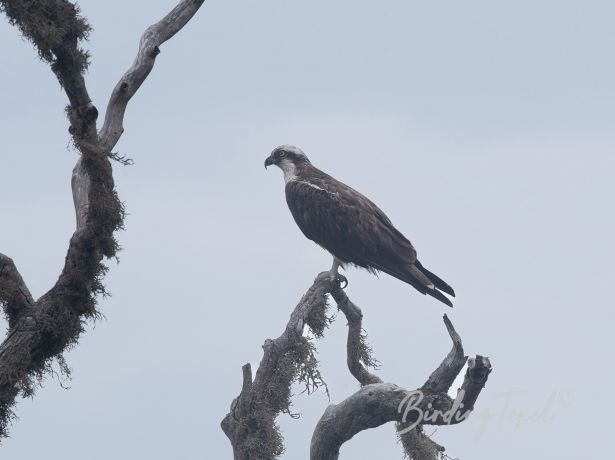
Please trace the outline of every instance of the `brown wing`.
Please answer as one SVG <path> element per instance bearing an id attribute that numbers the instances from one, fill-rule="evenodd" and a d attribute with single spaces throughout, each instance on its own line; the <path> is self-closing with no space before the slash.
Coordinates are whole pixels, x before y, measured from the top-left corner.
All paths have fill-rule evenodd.
<path id="1" fill-rule="evenodd" d="M 384 271 L 401 279 L 405 276 L 408 266 L 416 262 L 416 251 L 410 242 L 394 227 L 389 219 L 375 204 L 355 190 L 331 178 L 326 181 L 290 181 L 286 186 L 286 196 L 288 205 L 297 224 L 306 237 L 314 241 L 343 262 L 351 263 L 364 268 Z"/>
<path id="2" fill-rule="evenodd" d="M 452 307 L 452 302 L 439 291 L 455 296 L 454 290 L 440 278 L 423 267 L 416 257 L 416 252 L 410 241 L 394 227 L 389 219 L 374 203 L 358 192 L 322 172 L 317 173 L 308 178 L 309 182 L 300 180 L 288 182 L 286 186 L 287 203 L 296 222 L 306 237 L 314 241 L 343 262 L 350 263 L 374 271 L 382 271 L 411 285 L 421 293 L 427 294 Z"/>

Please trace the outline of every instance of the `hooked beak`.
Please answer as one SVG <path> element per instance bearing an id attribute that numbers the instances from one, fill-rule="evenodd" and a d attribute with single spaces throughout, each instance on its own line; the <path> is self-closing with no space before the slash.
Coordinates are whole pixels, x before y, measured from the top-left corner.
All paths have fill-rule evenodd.
<path id="1" fill-rule="evenodd" d="M 264 163 L 265 169 L 267 169 L 267 167 L 275 164 L 273 156 L 273 154 L 266 159 Z"/>

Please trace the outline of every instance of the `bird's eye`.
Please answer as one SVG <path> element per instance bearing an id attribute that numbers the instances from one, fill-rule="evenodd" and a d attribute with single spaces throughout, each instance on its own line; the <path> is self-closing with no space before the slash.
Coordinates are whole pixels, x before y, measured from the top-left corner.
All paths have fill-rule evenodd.
<path id="1" fill-rule="evenodd" d="M 279 154 L 278 154 L 280 158 L 282 158 L 286 156 L 286 152 L 284 151 L 280 151 Z"/>

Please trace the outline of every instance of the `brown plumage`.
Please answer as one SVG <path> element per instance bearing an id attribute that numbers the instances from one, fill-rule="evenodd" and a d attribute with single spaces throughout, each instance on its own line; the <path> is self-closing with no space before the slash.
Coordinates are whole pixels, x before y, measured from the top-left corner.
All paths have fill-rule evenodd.
<path id="1" fill-rule="evenodd" d="M 423 267 L 417 258 L 416 250 L 408 239 L 394 227 L 389 218 L 371 201 L 360 193 L 313 166 L 301 150 L 293 146 L 284 145 L 275 149 L 265 162 L 265 166 L 277 165 L 284 171 L 286 200 L 295 221 L 305 236 L 327 250 L 342 264 L 351 264 L 375 272 L 382 271 L 411 285 L 421 293 L 427 294 L 452 307 L 452 303 L 442 292 L 455 296 L 453 289 L 444 281 Z M 337 268 L 335 263 L 331 273 L 337 275 Z"/>

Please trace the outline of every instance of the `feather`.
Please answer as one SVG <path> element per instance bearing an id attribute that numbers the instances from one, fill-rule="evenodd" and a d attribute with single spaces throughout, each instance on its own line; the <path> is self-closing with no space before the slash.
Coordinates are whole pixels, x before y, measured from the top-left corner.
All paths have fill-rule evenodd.
<path id="1" fill-rule="evenodd" d="M 370 200 L 355 190 L 314 167 L 308 161 L 296 163 L 296 178 L 287 182 L 285 188 L 287 203 L 295 221 L 305 236 L 327 250 L 343 263 L 348 263 L 373 271 L 382 271 L 411 285 L 420 292 L 431 296 L 450 306 L 453 304 L 439 290 L 454 296 L 454 291 L 446 282 L 423 267 L 416 257 L 416 250 L 408 239 L 396 229 L 388 217 Z"/>

